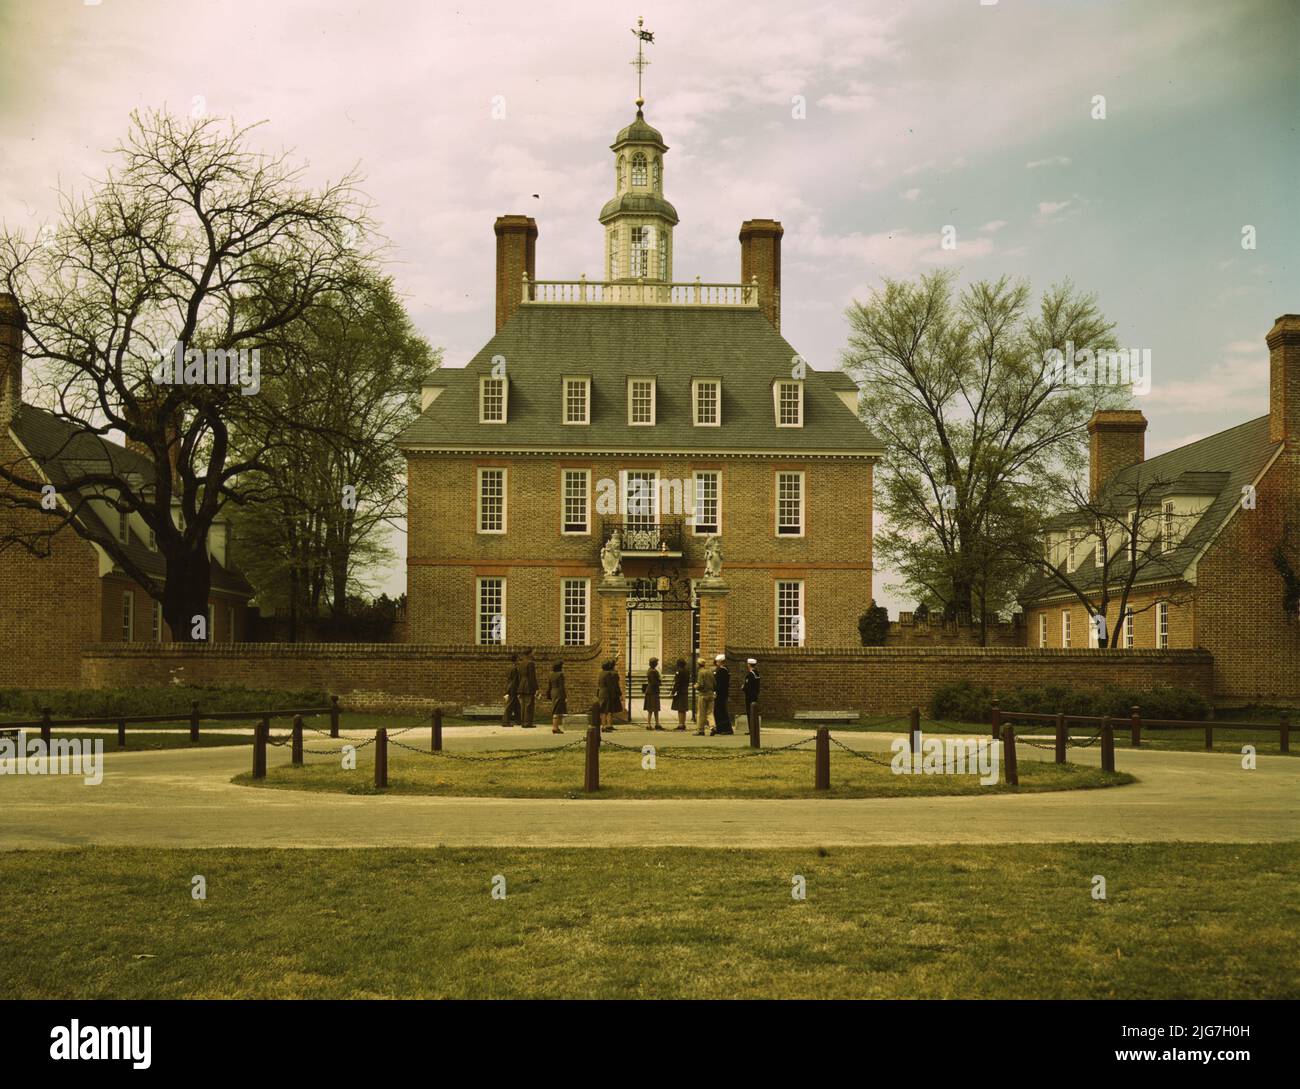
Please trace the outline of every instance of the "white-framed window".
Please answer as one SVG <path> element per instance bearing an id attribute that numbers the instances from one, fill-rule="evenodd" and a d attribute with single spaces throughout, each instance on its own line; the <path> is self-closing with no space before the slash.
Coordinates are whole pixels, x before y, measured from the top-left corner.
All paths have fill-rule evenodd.
<path id="1" fill-rule="evenodd" d="M 628 424 L 635 426 L 654 426 L 656 411 L 656 380 L 651 377 L 629 377 L 627 391 L 628 399 Z"/>
<path id="2" fill-rule="evenodd" d="M 694 473 L 694 487 L 693 532 L 695 536 L 707 536 L 721 533 L 720 514 L 720 473 L 715 470 L 701 470 Z"/>
<path id="3" fill-rule="evenodd" d="M 482 467 L 477 470 L 477 496 L 478 500 L 477 523 L 477 532 L 481 534 L 504 534 L 506 530 L 506 490 L 507 470 L 503 468 L 494 468 Z"/>
<path id="4" fill-rule="evenodd" d="M 619 234 L 617 226 L 609 232 L 609 278 L 613 280 L 621 278 L 619 239 Z"/>
<path id="5" fill-rule="evenodd" d="M 804 532 L 804 472 L 776 472 L 775 480 L 776 494 L 776 536 L 800 537 Z"/>
<path id="6" fill-rule="evenodd" d="M 584 646 L 588 641 L 590 579 L 581 578 L 566 578 L 561 581 L 562 611 L 562 620 L 561 643 L 565 646 Z"/>
<path id="7" fill-rule="evenodd" d="M 1135 617 L 1133 608 L 1128 608 L 1125 615 L 1123 629 L 1123 648 L 1130 649 L 1134 648 L 1135 625 Z"/>
<path id="8" fill-rule="evenodd" d="M 489 375 L 480 376 L 480 423 L 505 423 L 507 418 L 508 383 L 506 378 Z"/>
<path id="9" fill-rule="evenodd" d="M 692 400 L 693 408 L 693 421 L 695 426 L 720 426 L 720 379 L 694 379 Z"/>
<path id="10" fill-rule="evenodd" d="M 1169 602 L 1160 600 L 1155 607 L 1156 647 L 1160 649 L 1169 649 Z"/>
<path id="11" fill-rule="evenodd" d="M 506 581 L 504 577 L 481 577 L 476 580 L 477 615 L 476 620 L 476 644 L 481 645 L 503 645 L 506 640 Z"/>
<path id="12" fill-rule="evenodd" d="M 647 183 L 647 156 L 641 152 L 636 152 L 633 156 L 631 162 L 631 185 L 644 187 Z"/>
<path id="13" fill-rule="evenodd" d="M 227 610 L 228 629 L 227 642 L 236 642 L 236 608 L 228 605 Z"/>
<path id="14" fill-rule="evenodd" d="M 658 473 L 654 470 L 628 470 L 623 475 L 623 511 L 626 523 L 630 526 L 653 526 L 658 520 Z"/>
<path id="15" fill-rule="evenodd" d="M 632 278 L 648 277 L 652 276 L 650 265 L 650 255 L 653 248 L 653 228 L 647 226 L 631 227 L 630 238 L 630 266 L 629 273 Z"/>
<path id="16" fill-rule="evenodd" d="M 798 380 L 778 380 L 774 385 L 774 396 L 776 420 L 776 427 L 803 427 L 803 382 Z"/>
<path id="17" fill-rule="evenodd" d="M 660 161 L 657 157 L 653 159 L 651 166 L 652 170 L 652 190 L 657 193 L 662 191 L 662 170 Z"/>
<path id="18" fill-rule="evenodd" d="M 1045 612 L 1039 615 L 1038 634 L 1038 644 L 1039 648 L 1046 648 L 1048 635 L 1048 620 Z"/>
<path id="19" fill-rule="evenodd" d="M 118 512 L 118 517 L 117 536 L 119 541 L 123 543 L 129 543 L 129 514 L 125 512 Z"/>
<path id="20" fill-rule="evenodd" d="M 1072 573 L 1076 570 L 1077 564 L 1077 554 L 1080 541 L 1080 536 L 1077 532 L 1071 531 L 1068 536 L 1066 559 L 1066 569 L 1067 573 Z"/>
<path id="21" fill-rule="evenodd" d="M 1165 500 L 1162 504 L 1161 518 L 1162 552 L 1169 552 L 1175 547 L 1174 530 L 1174 515 L 1175 505 L 1173 500 Z"/>
<path id="22" fill-rule="evenodd" d="M 799 647 L 804 645 L 805 637 L 804 600 L 804 583 L 800 580 L 777 580 L 775 587 L 775 639 L 777 647 Z"/>
<path id="23" fill-rule="evenodd" d="M 152 527 L 148 527 L 147 533 L 148 545 L 149 549 L 156 552 L 158 549 L 156 533 Z"/>
<path id="24" fill-rule="evenodd" d="M 1069 648 L 1071 644 L 1071 613 L 1068 609 L 1061 612 L 1061 644 L 1063 648 Z"/>
<path id="25" fill-rule="evenodd" d="M 565 425 L 585 425 L 590 423 L 590 378 L 585 376 L 572 376 L 563 378 L 563 407 L 562 420 Z"/>
<path id="26" fill-rule="evenodd" d="M 584 535 L 590 533 L 590 470 L 582 469 L 563 469 L 562 474 L 562 534 L 571 535 Z"/>
<path id="27" fill-rule="evenodd" d="M 1138 539 L 1140 527 L 1136 524 L 1137 510 L 1130 510 L 1127 516 L 1127 544 L 1129 564 L 1137 564 L 1139 543 Z"/>
<path id="28" fill-rule="evenodd" d="M 152 636 L 154 642 L 162 642 L 163 624 L 163 611 L 161 603 L 154 601 L 152 611 Z"/>
<path id="29" fill-rule="evenodd" d="M 134 591 L 127 590 L 123 592 L 122 601 L 122 641 L 127 642 L 133 642 L 134 620 Z"/>

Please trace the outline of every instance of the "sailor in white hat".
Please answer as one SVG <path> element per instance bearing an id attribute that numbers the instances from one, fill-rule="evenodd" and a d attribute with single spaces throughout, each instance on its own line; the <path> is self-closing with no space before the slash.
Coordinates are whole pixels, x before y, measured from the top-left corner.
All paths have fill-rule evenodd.
<path id="1" fill-rule="evenodd" d="M 759 697 L 760 679 L 756 668 L 757 660 L 753 658 L 747 658 L 747 671 L 743 683 L 742 689 L 745 705 L 747 722 L 749 718 L 750 705 L 757 702 Z"/>
<path id="2" fill-rule="evenodd" d="M 727 704 L 729 693 L 729 672 L 725 663 L 725 654 L 716 654 L 715 659 L 714 683 L 715 691 L 714 713 L 715 727 L 710 734 L 733 735 L 732 721 Z"/>

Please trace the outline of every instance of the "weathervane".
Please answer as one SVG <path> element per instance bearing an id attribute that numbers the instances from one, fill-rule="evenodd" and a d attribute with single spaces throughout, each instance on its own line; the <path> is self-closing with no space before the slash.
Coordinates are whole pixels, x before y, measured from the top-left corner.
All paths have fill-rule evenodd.
<path id="1" fill-rule="evenodd" d="M 654 43 L 654 36 L 652 32 L 643 29 L 643 17 L 638 17 L 638 27 L 632 29 L 632 33 L 638 37 L 638 47 L 637 58 L 630 63 L 638 70 L 638 95 L 636 102 L 639 111 L 644 104 L 644 99 L 642 91 L 642 80 L 644 68 L 651 63 L 644 55 L 643 50 L 644 43 Z"/>

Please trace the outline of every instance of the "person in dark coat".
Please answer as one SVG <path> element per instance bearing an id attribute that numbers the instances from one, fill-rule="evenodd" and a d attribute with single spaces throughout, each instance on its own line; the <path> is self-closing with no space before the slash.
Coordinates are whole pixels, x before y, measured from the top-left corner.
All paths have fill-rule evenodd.
<path id="1" fill-rule="evenodd" d="M 671 691 L 671 708 L 678 713 L 679 726 L 675 729 L 679 731 L 686 731 L 686 715 L 689 708 L 689 698 L 690 674 L 683 659 L 679 658 L 676 662 L 674 676 Z"/>
<path id="2" fill-rule="evenodd" d="M 729 687 L 729 672 L 725 663 L 725 656 L 720 654 L 715 657 L 714 683 L 715 689 L 714 718 L 715 726 L 711 733 L 721 735 L 732 735 L 734 732 L 728 707 Z"/>
<path id="3" fill-rule="evenodd" d="M 502 726 L 508 728 L 512 726 L 512 718 L 519 719 L 520 715 L 519 692 L 521 680 L 521 674 L 518 664 L 518 655 L 512 655 L 510 668 L 507 675 L 507 690 L 504 699 L 504 706 Z"/>
<path id="4" fill-rule="evenodd" d="M 747 669 L 742 686 L 746 717 L 748 722 L 751 703 L 756 703 L 759 697 L 760 679 L 756 666 L 758 662 L 750 657 L 747 661 Z"/>
<path id="5" fill-rule="evenodd" d="M 644 685 L 644 708 L 647 714 L 647 730 L 664 730 L 659 721 L 660 703 L 660 693 L 662 677 L 658 668 L 659 660 L 651 657 Z"/>
<path id="6" fill-rule="evenodd" d="M 606 660 L 602 665 L 597 687 L 597 700 L 600 710 L 602 732 L 610 732 L 614 730 L 613 715 L 617 709 L 621 709 L 621 703 L 617 676 L 614 672 L 614 660 Z"/>
<path id="7" fill-rule="evenodd" d="M 535 664 L 533 657 L 533 650 L 529 648 L 524 651 L 524 667 L 520 691 L 522 699 L 522 728 L 534 728 L 536 694 L 539 688 Z"/>
<path id="8" fill-rule="evenodd" d="M 566 690 L 566 681 L 561 660 L 553 664 L 552 672 L 548 679 L 544 696 L 552 702 L 552 716 L 553 734 L 563 734 L 562 725 L 564 716 L 567 711 Z"/>

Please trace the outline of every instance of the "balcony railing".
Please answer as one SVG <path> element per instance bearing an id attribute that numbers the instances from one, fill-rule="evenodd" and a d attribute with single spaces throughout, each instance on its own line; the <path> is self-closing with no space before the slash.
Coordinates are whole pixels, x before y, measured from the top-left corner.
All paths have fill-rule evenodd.
<path id="1" fill-rule="evenodd" d="M 680 555 L 683 548 L 684 526 L 685 519 L 669 520 L 650 522 L 617 518 L 606 518 L 603 525 L 602 544 L 609 540 L 615 529 L 621 534 L 621 551 L 624 556 Z"/>
<path id="2" fill-rule="evenodd" d="M 656 305 L 741 308 L 757 308 L 759 291 L 756 278 L 750 283 L 704 283 L 700 281 L 667 283 L 642 279 L 634 281 L 605 281 L 587 280 L 585 276 L 575 280 L 530 280 L 525 273 L 522 286 L 522 302 L 526 304 L 581 304 Z"/>

